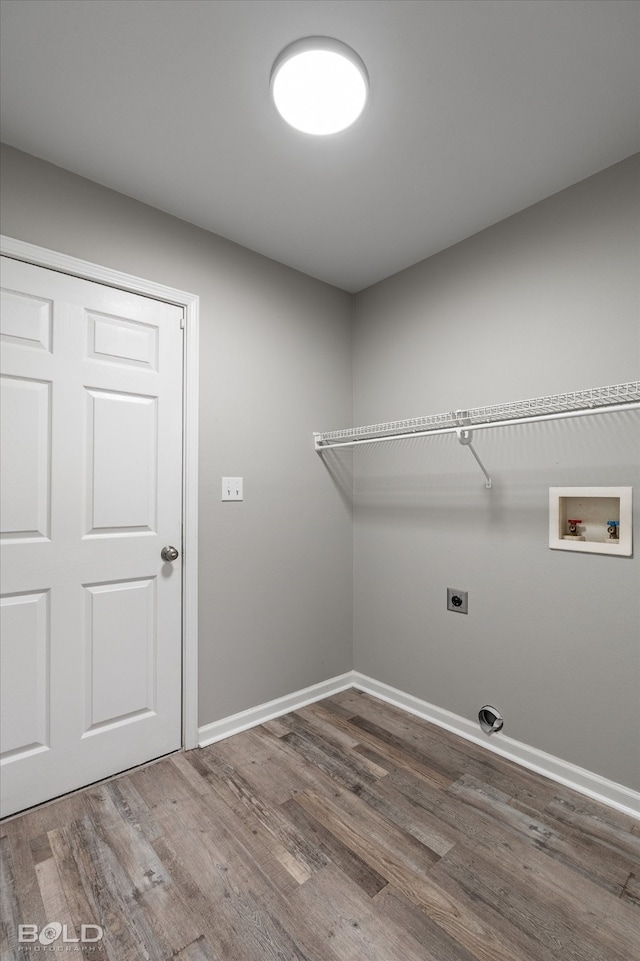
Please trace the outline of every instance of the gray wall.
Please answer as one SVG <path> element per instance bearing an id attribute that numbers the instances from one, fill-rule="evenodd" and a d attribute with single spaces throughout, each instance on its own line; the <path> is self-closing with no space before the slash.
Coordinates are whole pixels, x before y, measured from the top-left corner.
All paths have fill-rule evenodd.
<path id="1" fill-rule="evenodd" d="M 354 516 L 354 668 L 473 721 L 485 701 L 497 705 L 505 716 L 508 735 L 633 788 L 640 789 L 640 466 L 640 431 L 637 411 L 606 416 L 477 432 L 474 445 L 495 478 L 490 491 L 471 455 L 451 436 L 367 446 L 354 452 L 356 498 Z M 357 295 L 354 337 L 354 423 L 365 424 L 638 379 L 640 358 L 639 217 L 640 157 L 635 156 Z M 548 490 L 549 486 L 635 485 L 636 558 L 570 553 L 548 549 Z M 469 616 L 446 612 L 446 586 L 469 590 Z"/>
<path id="2" fill-rule="evenodd" d="M 495 478 L 489 492 L 471 455 L 450 436 L 386 444 L 318 458 L 310 447 L 312 432 L 637 379 L 640 355 L 638 241 L 640 157 L 629 159 L 352 298 L 174 218 L 9 148 L 2 150 L 2 232 L 12 236 L 197 293 L 201 297 L 200 654 L 200 724 L 212 721 L 341 673 L 351 667 L 470 719 L 487 700 L 502 708 L 509 735 L 631 787 L 640 788 L 640 625 L 638 560 L 548 550 L 548 486 L 635 485 L 635 536 L 640 538 L 639 433 L 636 413 L 477 432 L 475 445 Z M 244 475 L 244 504 L 219 503 L 220 475 Z M 445 612 L 447 585 L 470 590 L 469 617 Z M 353 548 L 350 496 L 352 468 L 356 486 Z M 354 308 L 352 412 L 351 315 Z"/>
<path id="3" fill-rule="evenodd" d="M 312 432 L 351 420 L 350 296 L 153 209 L 10 148 L 2 148 L 2 233 L 200 295 L 201 322 L 200 411 L 200 724 L 204 724 L 347 671 L 352 663 L 352 534 L 349 502 L 313 451 Z M 241 505 L 220 503 L 220 476 L 244 476 L 245 500 Z"/>

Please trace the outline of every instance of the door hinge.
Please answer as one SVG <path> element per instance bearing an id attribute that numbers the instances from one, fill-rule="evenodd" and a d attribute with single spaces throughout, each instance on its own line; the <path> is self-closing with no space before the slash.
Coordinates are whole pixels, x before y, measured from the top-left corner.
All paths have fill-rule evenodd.
<path id="1" fill-rule="evenodd" d="M 184 311 L 183 313 L 180 320 L 180 329 L 183 330 L 185 329 L 185 320 Z"/>

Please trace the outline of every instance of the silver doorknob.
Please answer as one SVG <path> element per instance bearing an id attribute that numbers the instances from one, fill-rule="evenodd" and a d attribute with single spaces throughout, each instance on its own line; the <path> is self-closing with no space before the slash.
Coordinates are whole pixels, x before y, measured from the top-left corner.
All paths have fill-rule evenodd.
<path id="1" fill-rule="evenodd" d="M 175 547 L 171 546 L 164 546 L 161 551 L 161 557 L 164 561 L 171 562 L 175 561 L 179 555 L 179 551 Z"/>

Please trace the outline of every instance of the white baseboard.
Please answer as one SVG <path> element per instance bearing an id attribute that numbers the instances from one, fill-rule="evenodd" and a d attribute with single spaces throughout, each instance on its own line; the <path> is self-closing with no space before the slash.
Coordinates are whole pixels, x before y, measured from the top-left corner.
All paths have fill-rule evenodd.
<path id="1" fill-rule="evenodd" d="M 306 705 L 353 687 L 352 671 L 339 676 L 265 703 L 203 726 L 198 729 L 198 746 L 203 747 L 298 709 Z"/>
<path id="2" fill-rule="evenodd" d="M 420 717 L 484 748 L 595 800 L 636 818 L 640 818 L 640 793 L 603 777 L 599 775 L 499 733 L 489 736 L 482 734 L 473 722 L 381 682 L 354 671 L 352 675 L 354 687 Z"/>
<path id="3" fill-rule="evenodd" d="M 479 731 L 477 725 L 465 718 L 355 671 L 351 671 L 339 676 L 201 727 L 198 731 L 198 746 L 203 747 L 332 695 L 353 687 L 409 712 L 449 731 L 485 749 L 635 818 L 640 818 L 640 793 L 500 733 L 492 735 L 490 739 Z"/>

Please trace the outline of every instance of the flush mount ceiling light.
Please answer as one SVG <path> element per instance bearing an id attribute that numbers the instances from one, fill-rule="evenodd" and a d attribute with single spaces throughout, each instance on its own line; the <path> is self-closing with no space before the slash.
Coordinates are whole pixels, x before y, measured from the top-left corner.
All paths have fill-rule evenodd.
<path id="1" fill-rule="evenodd" d="M 355 122 L 363 110 L 368 95 L 368 75 L 363 61 L 349 46 L 335 39 L 324 37 L 307 37 L 288 45 L 277 58 L 271 71 L 271 91 L 277 109 L 285 121 L 300 131 L 314 135 L 327 135 L 342 131 Z"/>

